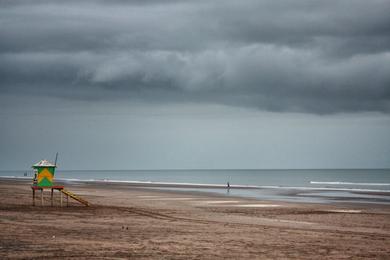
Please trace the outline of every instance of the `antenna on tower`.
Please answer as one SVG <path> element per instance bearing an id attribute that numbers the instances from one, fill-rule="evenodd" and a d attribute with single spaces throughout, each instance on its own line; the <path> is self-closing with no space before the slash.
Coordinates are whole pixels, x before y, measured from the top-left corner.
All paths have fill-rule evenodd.
<path id="1" fill-rule="evenodd" d="M 56 154 L 54 165 L 57 166 L 58 152 Z"/>

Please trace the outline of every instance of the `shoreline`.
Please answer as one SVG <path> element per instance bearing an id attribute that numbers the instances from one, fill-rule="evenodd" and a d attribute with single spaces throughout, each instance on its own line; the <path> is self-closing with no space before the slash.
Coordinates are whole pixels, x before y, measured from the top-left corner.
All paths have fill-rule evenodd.
<path id="1" fill-rule="evenodd" d="M 276 189 L 295 190 L 336 191 L 341 191 L 362 192 L 390 194 L 390 190 L 376 190 L 372 189 L 350 188 L 321 187 L 297 186 L 289 186 L 267 185 L 250 185 L 230 184 L 229 188 L 226 184 L 189 183 L 179 182 L 172 182 L 150 181 L 119 180 L 103 179 L 85 179 L 63 178 L 56 178 L 56 182 L 67 183 L 71 182 L 74 183 L 109 183 L 126 184 L 134 186 L 155 187 L 162 187 L 185 188 L 219 188 L 224 189 L 228 188 L 233 189 Z M 31 180 L 32 177 L 22 176 L 0 176 L 0 179 L 19 180 Z M 349 183 L 346 184 L 377 186 L 390 186 L 388 183 L 382 184 Z M 312 181 L 309 183 L 330 183 L 328 184 L 337 183 L 343 183 L 341 182 L 316 182 Z"/>
<path id="2" fill-rule="evenodd" d="M 209 194 L 210 196 L 214 195 L 232 197 L 270 201 L 277 201 L 295 203 L 335 204 L 379 205 L 384 206 L 390 206 L 390 190 L 349 189 L 300 187 L 261 186 L 247 185 L 233 185 L 231 184 L 229 188 L 225 185 L 217 184 L 178 183 L 166 182 L 154 182 L 111 180 L 91 180 L 69 179 L 56 179 L 56 184 L 67 185 L 108 185 L 143 188 L 171 192 Z M 0 181 L 13 181 L 27 183 L 31 183 L 31 177 L 0 176 Z"/>
<path id="3" fill-rule="evenodd" d="M 263 203 L 272 205 L 276 203 L 284 206 L 301 208 L 311 207 L 328 209 L 349 208 L 355 208 L 373 210 L 379 209 L 382 210 L 389 210 L 389 217 L 390 215 L 390 205 L 378 203 L 367 203 L 349 202 L 342 201 L 326 202 L 294 201 L 273 199 L 252 197 L 235 195 L 224 193 L 220 193 L 209 191 L 185 189 L 173 189 L 162 186 L 147 186 L 140 184 L 129 185 L 129 183 L 101 182 L 65 182 L 57 181 L 55 185 L 63 185 L 67 189 L 79 191 L 83 194 L 89 196 L 94 196 L 101 191 L 105 194 L 109 195 L 114 192 L 139 192 L 148 194 L 147 197 L 161 196 L 164 197 L 179 196 L 184 198 L 189 197 L 215 199 L 230 201 L 234 201 L 246 203 Z M 27 189 L 27 197 L 29 197 L 31 189 L 31 181 L 24 179 L 5 179 L 0 178 L 0 186 L 8 186 L 23 187 L 26 192 Z M 49 190 L 44 190 L 45 194 L 49 192 Z M 295 194 L 297 192 L 292 191 L 291 194 Z"/>

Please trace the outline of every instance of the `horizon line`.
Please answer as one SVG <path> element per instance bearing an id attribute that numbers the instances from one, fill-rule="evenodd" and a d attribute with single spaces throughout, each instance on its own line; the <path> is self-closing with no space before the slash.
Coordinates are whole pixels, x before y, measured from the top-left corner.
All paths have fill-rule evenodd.
<path id="1" fill-rule="evenodd" d="M 346 168 L 172 168 L 150 169 L 58 169 L 61 171 L 231 171 L 238 170 L 255 171 L 257 170 L 262 171 L 293 170 L 390 170 L 390 168 L 370 168 L 366 167 L 362 168 L 350 168 L 344 167 Z M 30 171 L 30 167 L 28 170 L 24 169 L 0 169 L 0 171 Z"/>

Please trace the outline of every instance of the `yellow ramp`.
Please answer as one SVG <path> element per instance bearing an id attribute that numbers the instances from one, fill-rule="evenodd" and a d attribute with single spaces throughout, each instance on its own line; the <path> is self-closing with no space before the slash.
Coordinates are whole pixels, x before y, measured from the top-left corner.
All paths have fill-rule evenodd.
<path id="1" fill-rule="evenodd" d="M 89 202 L 77 196 L 73 193 L 67 190 L 63 189 L 62 188 L 61 192 L 75 200 L 85 205 L 85 206 L 89 206 Z"/>

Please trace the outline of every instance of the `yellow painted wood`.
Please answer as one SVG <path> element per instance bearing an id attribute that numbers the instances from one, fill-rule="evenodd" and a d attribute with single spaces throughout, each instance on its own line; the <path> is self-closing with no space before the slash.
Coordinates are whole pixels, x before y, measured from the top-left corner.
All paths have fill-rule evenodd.
<path id="1" fill-rule="evenodd" d="M 64 189 L 62 189 L 61 192 L 65 194 L 75 200 L 85 205 L 85 206 L 89 206 L 89 202 L 77 196 L 69 191 L 68 191 Z"/>

